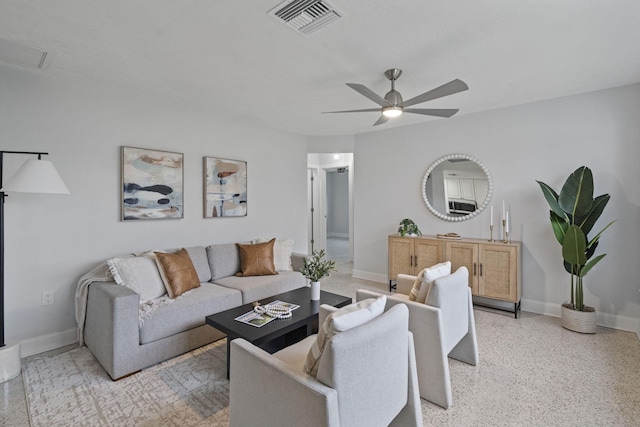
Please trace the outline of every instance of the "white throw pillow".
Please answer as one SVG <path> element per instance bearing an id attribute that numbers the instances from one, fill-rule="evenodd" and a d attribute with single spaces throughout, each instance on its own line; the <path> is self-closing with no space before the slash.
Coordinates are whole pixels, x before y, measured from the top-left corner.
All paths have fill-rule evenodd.
<path id="1" fill-rule="evenodd" d="M 291 262 L 291 256 L 293 249 L 294 241 L 291 239 L 276 239 L 273 250 L 273 260 L 276 271 L 294 271 Z M 269 242 L 272 238 L 257 238 L 252 241 L 252 244 Z"/>
<path id="2" fill-rule="evenodd" d="M 117 257 L 106 261 L 109 269 L 116 283 L 128 287 L 140 295 L 140 304 L 162 296 L 166 293 L 166 289 L 159 272 L 156 263 L 155 258 L 148 256 L 138 256 L 123 258 Z"/>
<path id="3" fill-rule="evenodd" d="M 451 261 L 446 261 L 424 269 L 417 276 L 410 294 L 409 299 L 416 302 L 425 303 L 433 282 L 437 278 L 451 274 Z"/>
<path id="4" fill-rule="evenodd" d="M 326 343 L 330 338 L 338 333 L 343 332 L 366 323 L 382 314 L 386 304 L 386 296 L 383 295 L 377 298 L 372 298 L 366 299 L 339 309 L 329 314 L 319 329 L 316 339 L 308 353 L 304 367 L 304 371 L 313 377 L 317 377 L 318 365 Z"/>

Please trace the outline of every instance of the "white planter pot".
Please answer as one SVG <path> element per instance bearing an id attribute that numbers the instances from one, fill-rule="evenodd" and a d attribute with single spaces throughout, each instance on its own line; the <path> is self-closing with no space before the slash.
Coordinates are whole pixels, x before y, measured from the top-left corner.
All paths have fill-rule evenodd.
<path id="1" fill-rule="evenodd" d="M 310 282 L 311 292 L 311 300 L 316 301 L 320 299 L 320 282 L 312 282 L 314 281 Z"/>
<path id="2" fill-rule="evenodd" d="M 570 304 L 564 303 L 561 308 L 561 324 L 564 328 L 581 333 L 590 334 L 596 332 L 596 312 L 594 308 L 585 306 L 585 311 L 577 311 L 570 308 Z"/>

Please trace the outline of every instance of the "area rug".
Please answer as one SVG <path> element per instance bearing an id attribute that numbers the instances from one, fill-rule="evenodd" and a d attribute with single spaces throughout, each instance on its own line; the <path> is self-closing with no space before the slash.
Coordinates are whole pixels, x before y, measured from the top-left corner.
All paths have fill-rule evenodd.
<path id="1" fill-rule="evenodd" d="M 640 419 L 640 342 L 636 334 L 599 327 L 597 334 L 580 334 L 562 329 L 560 319 L 523 312 L 516 320 L 513 315 L 475 310 L 480 357 L 478 367 L 450 359 L 453 404 L 447 411 L 425 400 L 421 400 L 424 426 L 468 426 L 489 425 L 512 426 L 582 426 L 586 425 L 637 426 Z M 217 342 L 149 368 L 114 383 L 86 348 L 79 348 L 58 355 L 31 359 L 22 367 L 31 426 L 228 426 L 229 383 L 226 379 L 226 339 Z"/>
<path id="2" fill-rule="evenodd" d="M 108 375 L 85 346 L 54 356 L 33 359 L 22 368 L 31 426 L 58 426 L 224 426 L 228 426 L 228 408 L 229 382 L 226 378 L 226 338 L 217 342 L 149 368 L 139 373 L 115 382 Z"/>

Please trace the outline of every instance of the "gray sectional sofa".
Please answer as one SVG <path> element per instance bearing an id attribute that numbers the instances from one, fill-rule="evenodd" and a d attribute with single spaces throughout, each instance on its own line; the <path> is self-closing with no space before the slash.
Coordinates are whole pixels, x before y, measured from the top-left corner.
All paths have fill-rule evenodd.
<path id="1" fill-rule="evenodd" d="M 240 255 L 235 243 L 186 248 L 197 272 L 201 286 L 158 308 L 139 326 L 139 295 L 128 287 L 119 285 L 112 281 L 92 281 L 87 285 L 84 327 L 80 329 L 81 339 L 113 379 L 118 379 L 160 362 L 223 338 L 223 333 L 205 324 L 205 316 L 305 286 L 307 282 L 299 271 L 305 255 L 293 253 L 290 260 L 294 271 L 279 271 L 277 275 L 238 277 L 234 276 L 240 269 Z"/>

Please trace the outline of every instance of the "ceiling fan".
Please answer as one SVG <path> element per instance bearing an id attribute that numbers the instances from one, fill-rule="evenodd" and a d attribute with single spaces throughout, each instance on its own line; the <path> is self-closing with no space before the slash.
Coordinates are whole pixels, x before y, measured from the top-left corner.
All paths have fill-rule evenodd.
<path id="1" fill-rule="evenodd" d="M 339 111 L 325 112 L 329 113 L 373 112 L 380 112 L 381 116 L 374 124 L 374 126 L 386 123 L 390 118 L 399 116 L 405 112 L 410 113 L 442 117 L 451 117 L 459 111 L 458 109 L 440 109 L 406 108 L 408 107 L 428 101 L 468 90 L 467 84 L 462 81 L 457 79 L 405 101 L 399 92 L 395 90 L 395 81 L 402 75 L 402 70 L 395 68 L 385 71 L 384 75 L 391 81 L 391 89 L 383 98 L 362 84 L 347 83 L 345 84 L 377 104 L 382 108 L 375 108 Z"/>

